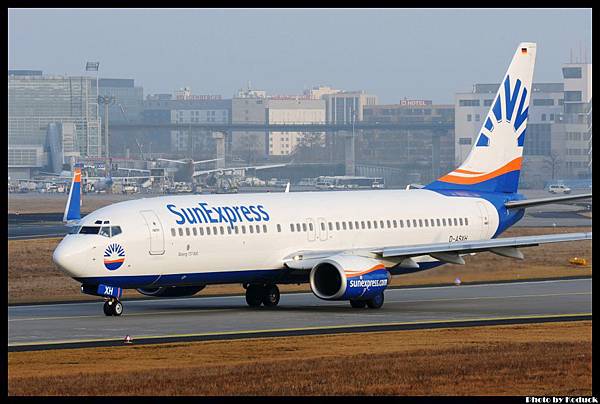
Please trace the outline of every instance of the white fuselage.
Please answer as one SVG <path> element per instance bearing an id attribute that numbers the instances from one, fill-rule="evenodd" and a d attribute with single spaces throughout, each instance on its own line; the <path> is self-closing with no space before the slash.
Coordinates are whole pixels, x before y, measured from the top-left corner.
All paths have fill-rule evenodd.
<path id="1" fill-rule="evenodd" d="M 226 282 L 217 274 L 235 271 L 282 270 L 284 257 L 302 250 L 348 250 L 484 239 L 492 238 L 499 225 L 498 213 L 491 203 L 481 198 L 448 196 L 424 189 L 418 190 L 359 191 L 167 196 L 121 202 L 92 212 L 79 222 L 81 226 L 99 226 L 98 221 L 121 227 L 122 233 L 110 237 L 94 234 L 68 234 L 55 251 L 55 261 L 74 278 L 124 277 L 181 275 L 183 280 L 188 274 L 215 273 L 214 283 Z M 122 247 L 124 260 L 118 269 L 108 270 L 105 264 L 107 247 L 112 244 Z"/>

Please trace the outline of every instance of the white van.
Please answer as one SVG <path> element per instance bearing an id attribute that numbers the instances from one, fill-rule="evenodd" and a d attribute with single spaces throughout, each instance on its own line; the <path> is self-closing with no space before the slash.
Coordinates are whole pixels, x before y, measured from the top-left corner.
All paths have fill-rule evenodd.
<path id="1" fill-rule="evenodd" d="M 555 194 L 570 194 L 571 190 L 571 189 L 562 184 L 555 184 L 549 186 L 549 192 Z"/>

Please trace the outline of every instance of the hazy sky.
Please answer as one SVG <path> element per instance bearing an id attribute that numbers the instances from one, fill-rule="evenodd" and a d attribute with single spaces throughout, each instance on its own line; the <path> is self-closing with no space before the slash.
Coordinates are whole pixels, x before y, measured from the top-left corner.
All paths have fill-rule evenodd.
<path id="1" fill-rule="evenodd" d="M 430 99 L 437 103 L 452 103 L 456 91 L 470 91 L 474 82 L 488 83 L 500 81 L 519 42 L 535 41 L 538 45 L 534 82 L 561 81 L 561 64 L 569 61 L 570 49 L 577 56 L 582 45 L 591 61 L 591 9 L 510 10 L 485 9 L 481 10 L 329 9 L 239 9 L 235 10 L 213 9 L 128 9 L 10 9 L 9 14 L 9 69 L 40 69 L 48 74 L 84 75 L 85 60 L 100 60 L 100 77 L 131 78 L 144 88 L 144 94 L 171 91 L 189 85 L 195 94 L 220 94 L 227 99 L 250 81 L 253 87 L 266 90 L 270 94 L 299 94 L 306 88 L 321 84 L 347 90 L 363 89 L 378 96 L 381 103 L 397 103 L 401 98 Z"/>

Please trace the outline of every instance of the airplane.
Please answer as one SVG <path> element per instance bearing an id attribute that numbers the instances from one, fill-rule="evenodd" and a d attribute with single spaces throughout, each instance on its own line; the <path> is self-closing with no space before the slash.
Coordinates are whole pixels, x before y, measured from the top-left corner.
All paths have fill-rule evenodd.
<path id="1" fill-rule="evenodd" d="M 312 291 L 319 299 L 349 301 L 351 308 L 381 309 L 391 276 L 432 269 L 445 264 L 465 264 L 463 256 L 481 252 L 491 252 L 504 257 L 523 259 L 522 248 L 548 243 L 592 239 L 591 232 L 513 237 L 497 237 L 522 218 L 526 208 L 543 204 L 590 198 L 592 193 L 539 199 L 526 199 L 518 190 L 536 50 L 536 43 L 520 43 L 470 153 L 458 168 L 419 189 L 384 190 L 216 195 L 166 196 L 121 202 L 96 210 L 81 219 L 79 209 L 80 175 L 75 173 L 63 220 L 73 227 L 53 252 L 53 260 L 65 273 L 79 282 L 83 293 L 103 297 L 105 316 L 119 316 L 123 313 L 122 289 L 135 289 L 142 294 L 155 297 L 192 296 L 209 284 L 242 284 L 249 307 L 276 306 L 280 299 L 278 284 L 309 283 Z"/>

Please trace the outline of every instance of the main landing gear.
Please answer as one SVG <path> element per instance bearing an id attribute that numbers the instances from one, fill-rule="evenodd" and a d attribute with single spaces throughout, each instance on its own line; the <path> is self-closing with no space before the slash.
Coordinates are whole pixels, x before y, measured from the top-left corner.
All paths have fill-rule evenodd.
<path id="1" fill-rule="evenodd" d="M 366 300 L 350 300 L 350 303 L 353 308 L 363 308 L 367 306 L 372 309 L 378 309 L 382 307 L 384 302 L 384 296 L 383 292 L 378 295 L 377 295 L 370 299 Z"/>
<path id="2" fill-rule="evenodd" d="M 266 307 L 272 307 L 276 306 L 279 302 L 280 298 L 280 293 L 277 285 L 271 284 L 261 285 L 263 284 L 251 284 L 246 286 L 246 300 L 247 304 L 251 307 L 258 307 L 262 304 Z"/>
<path id="3" fill-rule="evenodd" d="M 104 305 L 103 309 L 106 316 L 119 316 L 122 314 L 123 310 L 123 306 L 121 302 L 117 299 L 113 298 L 108 298 L 104 304 Z"/>

